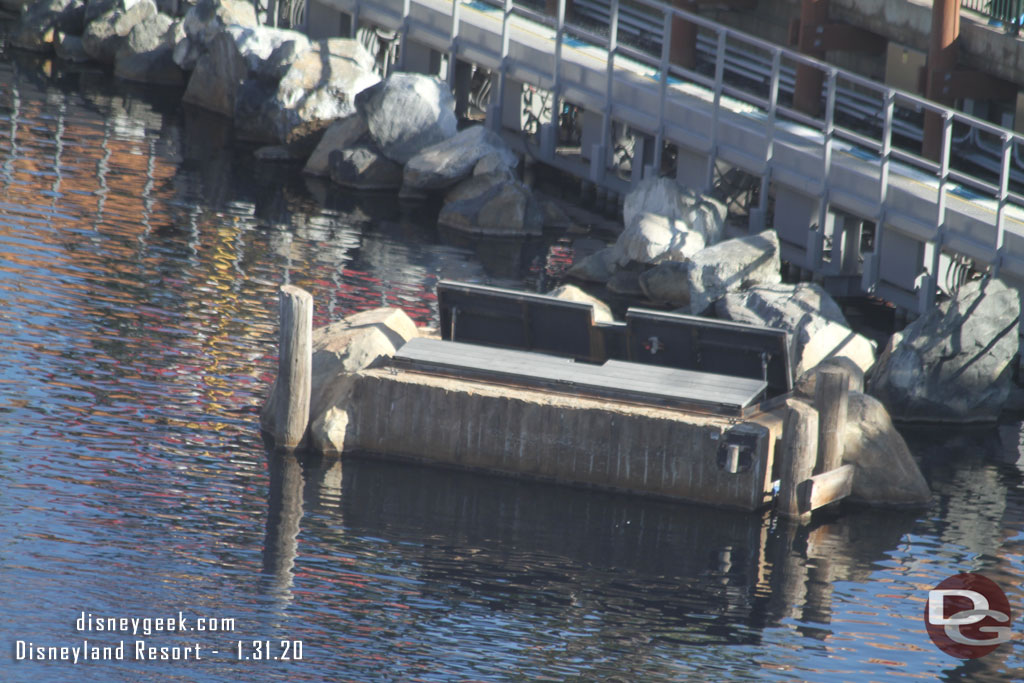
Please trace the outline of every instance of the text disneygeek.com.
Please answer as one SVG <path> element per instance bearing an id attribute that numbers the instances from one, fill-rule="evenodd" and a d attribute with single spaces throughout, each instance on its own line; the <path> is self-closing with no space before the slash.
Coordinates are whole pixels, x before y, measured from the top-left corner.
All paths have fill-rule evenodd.
<path id="1" fill-rule="evenodd" d="M 209 616 L 189 617 L 179 610 L 178 614 L 152 617 L 97 615 L 82 611 L 75 623 L 75 632 L 99 634 L 71 642 L 55 643 L 20 639 L 15 641 L 13 655 L 16 662 L 65 662 L 76 663 L 111 661 L 199 661 L 212 658 L 245 661 L 300 661 L 303 657 L 303 641 L 291 639 L 243 639 L 205 634 L 225 634 L 235 631 L 235 619 Z M 188 642 L 162 643 L 155 639 L 164 634 L 173 634 L 176 640 L 184 639 Z M 112 635 L 147 636 L 147 638 L 111 640 Z M 203 644 L 195 640 L 195 634 L 204 634 Z"/>

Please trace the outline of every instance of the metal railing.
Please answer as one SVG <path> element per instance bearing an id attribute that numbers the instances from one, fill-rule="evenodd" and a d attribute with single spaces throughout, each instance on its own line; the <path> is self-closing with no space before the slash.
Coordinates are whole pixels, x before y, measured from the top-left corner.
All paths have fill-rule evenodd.
<path id="1" fill-rule="evenodd" d="M 806 239 L 805 267 L 817 271 L 824 267 L 824 224 L 833 202 L 857 207 L 856 215 L 888 230 L 890 225 L 922 249 L 922 271 L 913 284 L 898 284 L 919 301 L 909 306 L 920 312 L 931 307 L 943 249 L 1024 281 L 1024 195 L 1011 178 L 1015 149 L 1024 147 L 1024 137 L 983 120 L 886 85 L 655 0 L 630 0 L 654 17 L 661 28 L 657 53 L 630 40 L 620 21 L 620 0 L 611 0 L 607 31 L 582 26 L 566 15 L 567 0 L 559 0 L 553 16 L 503 0 L 449 0 L 355 0 L 354 13 L 368 12 L 406 38 L 411 32 L 450 55 L 448 79 L 454 83 L 456 58 L 468 53 L 480 65 L 495 72 L 491 101 L 491 125 L 502 126 L 508 78 L 549 90 L 556 105 L 567 102 L 599 117 L 601 131 L 588 142 L 590 180 L 604 182 L 612 126 L 622 122 L 651 139 L 650 155 L 639 167 L 656 173 L 670 144 L 707 160 L 700 172 L 705 189 L 712 187 L 720 157 L 761 179 L 759 214 L 767 210 L 770 185 L 779 181 L 778 171 L 801 192 L 822 198 Z M 694 26 L 705 56 L 690 69 L 671 62 L 672 30 L 683 24 Z M 822 80 L 816 114 L 798 109 L 787 82 L 798 67 Z M 942 136 L 936 161 L 922 155 L 920 138 L 905 133 L 920 128 L 927 116 L 938 122 Z M 690 129 L 673 120 L 674 113 L 688 106 L 707 113 L 707 128 Z M 957 150 L 967 140 L 996 152 L 987 169 Z M 853 158 L 866 169 L 854 196 L 846 183 L 835 180 L 832 172 L 849 174 Z M 541 159 L 556 159 L 557 136 L 549 129 L 534 146 Z M 881 282 L 880 257 L 865 262 L 864 289 Z M 753 56 L 766 67 L 746 74 L 735 66 L 737 55 Z M 762 140 L 753 146 L 734 137 L 740 124 L 745 135 L 760 127 Z M 492 41 L 481 37 L 481 10 L 486 5 Z M 804 150 L 800 168 L 792 167 L 793 139 Z M 907 210 L 908 183 L 918 195 L 912 214 Z M 875 254 L 884 254 L 881 231 L 876 235 Z"/>
<path id="2" fill-rule="evenodd" d="M 988 18 L 991 25 L 1004 27 L 1007 32 L 1018 36 L 1021 27 L 1022 17 L 1024 13 L 1024 0 L 961 0 L 961 7 L 978 13 Z"/>

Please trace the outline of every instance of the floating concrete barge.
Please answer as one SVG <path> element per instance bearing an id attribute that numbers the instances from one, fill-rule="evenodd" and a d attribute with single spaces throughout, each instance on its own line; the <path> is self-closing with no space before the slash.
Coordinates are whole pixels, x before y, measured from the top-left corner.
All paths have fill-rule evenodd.
<path id="1" fill-rule="evenodd" d="M 386 321 L 391 312 L 360 314 L 339 324 L 342 343 L 308 350 L 321 372 L 309 383 L 319 405 L 311 416 L 306 398 L 306 420 L 313 424 L 291 438 L 327 453 L 357 451 L 436 464 L 748 510 L 763 508 L 777 495 L 782 512 L 798 517 L 850 494 L 853 466 L 843 466 L 827 433 L 839 411 L 826 406 L 846 398 L 847 378 L 840 373 L 833 397 L 830 381 L 819 381 L 819 409 L 792 399 L 788 335 L 782 331 L 631 308 L 625 323 L 594 323 L 592 305 L 496 288 L 442 282 L 438 287 L 443 339 L 414 337 Z M 275 421 L 283 425 L 296 402 L 280 394 L 303 384 L 287 377 L 306 351 L 294 340 L 283 343 L 278 388 L 264 413 L 264 428 L 273 433 Z M 367 352 L 352 347 L 362 333 L 401 337 L 393 354 Z M 282 321 L 295 318 L 284 309 L 299 290 L 283 294 Z M 374 362 L 355 370 L 350 360 L 356 357 Z M 336 360 L 341 371 L 322 371 Z"/>

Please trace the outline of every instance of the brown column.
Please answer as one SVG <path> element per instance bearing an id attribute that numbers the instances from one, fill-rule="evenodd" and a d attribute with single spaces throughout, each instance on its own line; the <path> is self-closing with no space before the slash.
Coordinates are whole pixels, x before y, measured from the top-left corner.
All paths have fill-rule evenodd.
<path id="1" fill-rule="evenodd" d="M 826 54 L 822 33 L 818 30 L 827 23 L 828 0 L 802 0 L 798 44 L 799 51 L 807 55 L 823 60 Z M 819 69 L 804 65 L 797 65 L 794 93 L 794 106 L 797 110 L 816 117 L 820 112 L 821 95 L 825 74 Z"/>
<path id="2" fill-rule="evenodd" d="M 928 99 L 947 105 L 953 104 L 953 99 L 943 94 L 942 78 L 944 74 L 950 73 L 955 68 L 958 58 L 958 41 L 960 21 L 960 0 L 933 0 L 931 31 L 926 71 L 925 95 Z M 922 156 L 939 162 L 942 146 L 942 116 L 928 111 L 925 116 Z"/>
<path id="3" fill-rule="evenodd" d="M 671 63 L 688 69 L 695 69 L 697 61 L 697 42 L 698 28 L 696 24 L 685 20 L 677 16 L 673 16 L 671 26 L 671 40 L 669 58 Z M 673 0 L 673 6 L 692 13 L 696 12 L 696 3 L 692 0 Z"/>
<path id="4" fill-rule="evenodd" d="M 558 5 L 558 0 L 546 0 L 545 5 L 545 10 L 546 14 L 553 17 L 557 17 Z M 567 22 L 572 12 L 572 0 L 565 0 L 565 13 L 564 18 Z"/>

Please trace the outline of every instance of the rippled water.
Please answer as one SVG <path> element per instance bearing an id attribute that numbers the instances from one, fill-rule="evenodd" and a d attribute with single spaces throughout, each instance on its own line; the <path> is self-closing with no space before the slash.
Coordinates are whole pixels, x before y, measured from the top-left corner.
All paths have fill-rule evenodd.
<path id="1" fill-rule="evenodd" d="M 233 148 L 216 122 L 161 100 L 159 92 L 123 88 L 90 68 L 71 71 L 8 54 L 0 64 L 0 596 L 0 681 L 446 680 L 884 680 L 889 679 L 1012 680 L 1024 662 L 1017 642 L 966 665 L 933 648 L 922 626 L 925 592 L 947 576 L 964 570 L 984 571 L 1010 593 L 1019 638 L 1023 592 L 1021 474 L 993 431 L 916 438 L 936 495 L 925 513 L 855 511 L 807 530 L 789 527 L 766 515 L 749 515 L 360 459 L 306 464 L 267 458 L 255 417 L 274 365 L 276 287 L 290 281 L 315 293 L 317 324 L 381 304 L 403 306 L 421 325 L 434 322 L 433 283 L 441 276 L 532 287 L 560 273 L 569 243 L 557 236 L 523 245 L 458 244 L 436 231 L 423 208 L 400 206 L 391 196 L 359 198 L 307 181 L 294 169 L 255 162 L 247 151 Z M 228 632 L 140 635 L 77 631 L 79 616 L 156 618 L 180 613 L 195 627 L 201 617 L 236 620 Z M 101 646 L 127 642 L 126 662 L 17 662 L 16 642 L 77 646 L 84 637 Z M 199 644 L 201 661 L 132 661 L 136 639 L 157 647 Z M 254 660 L 255 641 L 268 641 L 274 655 L 301 640 L 302 661 Z"/>

